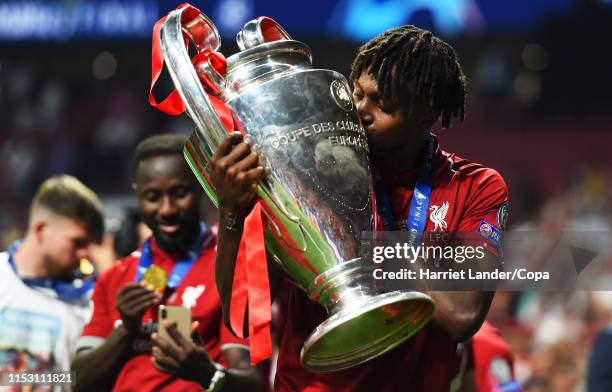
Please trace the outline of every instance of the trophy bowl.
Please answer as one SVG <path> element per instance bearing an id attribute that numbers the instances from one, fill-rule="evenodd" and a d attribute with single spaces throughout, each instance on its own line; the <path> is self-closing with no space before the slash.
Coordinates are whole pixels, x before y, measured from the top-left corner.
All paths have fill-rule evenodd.
<path id="1" fill-rule="evenodd" d="M 199 64 L 199 72 L 205 72 L 208 79 L 205 88 L 192 63 L 184 40 L 189 37 L 197 50 L 219 50 L 220 37 L 214 25 L 202 12 L 194 18 L 186 18 L 182 8 L 169 13 L 161 28 L 161 48 L 171 77 L 196 128 L 185 146 L 185 158 L 213 203 L 218 203 L 209 175 L 209 166 L 212 154 L 227 133 L 208 95 L 222 101 L 230 108 L 236 128 L 250 136 L 251 144 L 265 159 L 268 177 L 258 184 L 257 193 L 262 202 L 267 257 L 275 261 L 293 282 L 327 310 L 329 317 L 312 332 L 303 345 L 301 356 L 303 367 L 313 371 L 334 371 L 358 365 L 389 351 L 421 330 L 431 319 L 435 307 L 432 298 L 420 292 L 398 291 L 380 293 L 374 288 L 373 263 L 360 257 L 361 233 L 372 230 L 372 181 L 367 138 L 356 114 L 348 84 L 343 75 L 331 70 L 313 69 L 310 49 L 305 44 L 293 40 L 273 19 L 262 17 L 248 22 L 236 37 L 241 51 L 227 58 L 227 73 L 221 74 L 209 63 Z"/>

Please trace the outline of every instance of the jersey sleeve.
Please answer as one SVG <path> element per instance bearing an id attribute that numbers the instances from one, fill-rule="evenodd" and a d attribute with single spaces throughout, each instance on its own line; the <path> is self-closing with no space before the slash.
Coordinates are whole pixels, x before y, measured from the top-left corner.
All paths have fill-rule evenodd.
<path id="1" fill-rule="evenodd" d="M 506 225 L 508 214 L 508 193 L 506 184 L 500 174 L 493 169 L 481 168 L 471 174 L 474 178 L 470 192 L 470 196 L 467 201 L 465 211 L 458 226 L 458 232 L 462 233 L 472 241 L 476 242 L 484 240 L 486 245 L 485 249 L 497 256 L 502 256 L 502 234 Z"/>
<path id="2" fill-rule="evenodd" d="M 114 327 L 111 310 L 110 306 L 114 306 L 114 303 L 109 296 L 108 287 L 110 275 L 110 270 L 101 276 L 96 285 L 92 297 L 93 310 L 91 318 L 84 328 L 81 335 L 77 343 L 77 349 L 88 347 L 94 347 L 102 343 L 107 336 L 111 333 Z"/>

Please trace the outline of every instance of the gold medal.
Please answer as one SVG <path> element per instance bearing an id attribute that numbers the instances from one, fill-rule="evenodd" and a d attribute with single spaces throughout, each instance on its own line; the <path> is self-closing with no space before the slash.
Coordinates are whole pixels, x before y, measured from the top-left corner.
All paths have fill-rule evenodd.
<path id="1" fill-rule="evenodd" d="M 94 265 L 87 259 L 83 258 L 81 258 L 79 264 L 79 270 L 84 276 L 88 276 L 94 273 L 95 269 Z"/>
<path id="2" fill-rule="evenodd" d="M 145 272 L 141 281 L 141 283 L 144 283 L 149 286 L 155 291 L 162 292 L 165 290 L 167 279 L 167 275 L 164 269 L 160 267 L 155 265 L 151 265 Z"/>

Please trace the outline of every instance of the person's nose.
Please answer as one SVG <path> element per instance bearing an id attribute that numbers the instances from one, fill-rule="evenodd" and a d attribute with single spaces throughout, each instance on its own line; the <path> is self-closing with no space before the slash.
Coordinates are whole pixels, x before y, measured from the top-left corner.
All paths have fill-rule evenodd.
<path id="1" fill-rule="evenodd" d="M 373 118 L 367 99 L 360 99 L 356 104 L 356 110 L 359 117 L 361 121 L 363 127 L 366 127 L 372 124 Z"/>
<path id="2" fill-rule="evenodd" d="M 176 205 L 174 201 L 171 197 L 167 196 L 163 196 L 160 203 L 160 207 L 158 212 L 159 216 L 163 218 L 175 215 L 177 210 Z"/>

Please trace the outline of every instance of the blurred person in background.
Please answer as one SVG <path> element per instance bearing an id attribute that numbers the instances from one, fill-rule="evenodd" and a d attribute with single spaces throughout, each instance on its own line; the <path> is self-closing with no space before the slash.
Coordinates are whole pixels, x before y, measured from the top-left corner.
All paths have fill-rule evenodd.
<path id="1" fill-rule="evenodd" d="M 7 253 L 0 253 L 0 373 L 8 371 L 34 371 L 69 370 L 74 346 L 91 312 L 90 297 L 92 286 L 91 277 L 82 272 L 92 273 L 91 264 L 87 261 L 90 243 L 100 241 L 103 231 L 102 205 L 94 192 L 72 176 L 63 175 L 50 178 L 41 184 L 31 204 L 29 223 L 24 240 L 13 243 Z"/>
<path id="2" fill-rule="evenodd" d="M 142 221 L 142 217 L 138 209 L 129 207 L 125 210 L 123 219 L 119 228 L 115 234 L 115 239 L 113 243 L 113 249 L 119 259 L 126 257 L 141 246 L 144 241 L 152 235 L 151 229 Z"/>
<path id="3" fill-rule="evenodd" d="M 612 251 L 609 240 L 611 222 L 609 175 L 603 167 L 579 164 L 568 173 L 566 187 L 558 196 L 548 198 L 531 219 L 517 223 L 512 230 L 526 233 L 507 255 L 506 261 L 512 264 L 513 252 L 515 257 L 522 258 L 529 267 L 537 270 L 556 263 L 564 263 L 564 257 L 570 257 L 569 246 L 578 246 L 587 250 L 593 250 L 595 259 L 579 275 L 581 282 L 588 281 L 595 290 L 549 292 L 538 290 L 522 292 L 505 293 L 507 310 L 510 317 L 498 323 L 516 353 L 516 375 L 525 391 L 538 390 L 544 385 L 551 390 L 575 390 L 592 383 L 596 380 L 602 381 L 601 375 L 605 374 L 607 365 L 601 358 L 606 358 L 606 324 L 612 322 L 612 296 L 608 290 L 612 281 L 610 266 Z M 595 337 L 601 328 L 605 328 L 599 337 Z M 605 387 L 593 390 L 612 390 Z"/>
<path id="4" fill-rule="evenodd" d="M 466 371 L 463 375 L 460 392 L 520 392 L 520 387 L 518 383 L 515 379 L 514 370 L 514 357 L 509 345 L 502 337 L 498 329 L 493 326 L 489 322 L 485 321 L 479 331 L 466 342 L 468 349 L 463 351 Z"/>
<path id="5" fill-rule="evenodd" d="M 113 265 L 116 260 L 124 258 L 139 248 L 142 244 L 152 233 L 148 226 L 142 221 L 138 207 L 127 206 L 124 210 L 121 218 L 114 218 L 106 217 L 106 231 L 100 244 L 93 245 L 90 250 L 91 256 L 91 260 L 98 274 L 103 273 Z"/>
<path id="6" fill-rule="evenodd" d="M 588 363 L 587 384 L 587 392 L 605 392 L 612 391 L 612 327 L 608 326 L 599 332 L 594 342 L 590 358 Z"/>
<path id="7" fill-rule="evenodd" d="M 153 235 L 144 242 L 139 252 L 135 252 L 119 261 L 101 276 L 93 295 L 94 313 L 77 346 L 77 357 L 71 366 L 77 375 L 76 386 L 79 390 L 104 389 L 143 391 L 170 390 L 178 391 L 225 390 L 257 390 L 259 382 L 258 373 L 250 367 L 249 350 L 242 340 L 233 337 L 223 324 L 220 301 L 215 284 L 214 269 L 216 237 L 200 220 L 201 188 L 185 162 L 182 152 L 186 138 L 178 135 L 158 135 L 146 139 L 139 144 L 133 157 L 132 173 L 142 219 L 152 231 Z M 191 309 L 193 341 L 183 337 L 173 325 L 166 325 L 170 334 L 169 341 L 156 333 L 158 320 L 157 313 L 159 304 L 184 306 Z M 146 275 L 163 269 L 161 287 L 157 285 L 160 279 L 149 280 Z"/>

